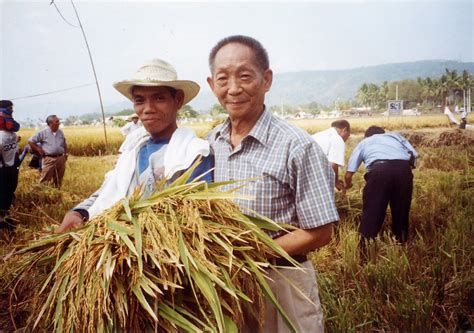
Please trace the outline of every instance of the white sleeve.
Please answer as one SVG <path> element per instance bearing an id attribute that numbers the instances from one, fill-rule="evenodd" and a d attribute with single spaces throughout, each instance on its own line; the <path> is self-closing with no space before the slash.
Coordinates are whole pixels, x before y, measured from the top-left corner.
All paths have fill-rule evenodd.
<path id="1" fill-rule="evenodd" d="M 344 166 L 345 150 L 345 144 L 341 137 L 331 140 L 328 153 L 328 160 L 329 162 L 337 164 L 342 167 Z"/>
<path id="2" fill-rule="evenodd" d="M 127 136 L 128 135 L 130 131 L 131 123 L 128 123 L 124 125 L 120 130 L 120 132 L 121 132 L 123 136 Z"/>

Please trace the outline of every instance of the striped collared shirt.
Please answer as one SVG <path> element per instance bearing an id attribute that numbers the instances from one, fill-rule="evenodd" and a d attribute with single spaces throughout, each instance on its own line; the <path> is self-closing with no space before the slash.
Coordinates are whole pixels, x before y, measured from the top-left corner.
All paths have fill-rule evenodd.
<path id="1" fill-rule="evenodd" d="M 265 110 L 250 132 L 234 150 L 230 145 L 230 136 L 231 125 L 229 119 L 212 131 L 209 136 L 209 140 L 215 155 L 215 181 L 236 180 L 260 177 L 247 183 L 238 193 L 253 196 L 255 200 L 236 199 L 236 203 L 247 213 L 251 213 L 245 209 L 250 209 L 279 223 L 288 223 L 302 229 L 311 229 L 339 220 L 334 199 L 334 175 L 325 155 L 313 139 L 305 132 L 275 117 Z M 227 186 L 224 190 L 241 185 L 240 183 Z M 274 238 L 277 234 L 271 234 Z"/>

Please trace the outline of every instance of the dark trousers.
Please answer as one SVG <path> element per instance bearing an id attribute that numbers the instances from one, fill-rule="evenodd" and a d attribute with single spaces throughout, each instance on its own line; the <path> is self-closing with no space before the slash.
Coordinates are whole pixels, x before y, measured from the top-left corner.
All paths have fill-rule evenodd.
<path id="1" fill-rule="evenodd" d="M 0 218 L 6 215 L 13 201 L 15 191 L 17 186 L 18 180 L 18 167 L 1 167 L 0 170 Z"/>
<path id="2" fill-rule="evenodd" d="M 360 232 L 364 239 L 370 239 L 375 238 L 380 231 L 384 220 L 388 203 L 390 205 L 392 216 L 392 231 L 397 239 L 401 242 L 406 241 L 408 233 L 409 217 L 413 187 L 413 175 L 408 161 L 393 160 L 371 165 L 370 171 L 364 175 L 366 182 L 363 192 L 363 211 Z"/>

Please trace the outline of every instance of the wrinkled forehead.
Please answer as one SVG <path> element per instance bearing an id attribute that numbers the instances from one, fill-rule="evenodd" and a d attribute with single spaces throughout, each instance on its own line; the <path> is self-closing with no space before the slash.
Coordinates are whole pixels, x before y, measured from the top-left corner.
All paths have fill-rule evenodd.
<path id="1" fill-rule="evenodd" d="M 238 68 L 247 67 L 258 68 L 258 64 L 254 50 L 248 46 L 240 43 L 229 43 L 222 47 L 216 54 L 213 64 L 213 68 L 215 72 L 221 70 L 232 68 Z"/>

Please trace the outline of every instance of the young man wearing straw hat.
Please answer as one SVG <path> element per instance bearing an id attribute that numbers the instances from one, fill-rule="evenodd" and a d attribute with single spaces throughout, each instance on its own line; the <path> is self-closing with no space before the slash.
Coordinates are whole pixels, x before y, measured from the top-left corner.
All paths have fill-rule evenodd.
<path id="1" fill-rule="evenodd" d="M 177 127 L 177 112 L 185 104 L 192 100 L 197 94 L 200 88 L 198 84 L 192 81 L 184 80 L 178 80 L 176 70 L 168 63 L 159 59 L 155 59 L 141 66 L 132 79 L 115 83 L 114 87 L 122 94 L 133 102 L 135 111 L 142 123 L 142 127 L 129 134 L 120 149 L 121 154 L 114 169 L 107 174 L 101 188 L 80 204 L 66 214 L 57 232 L 63 232 L 75 227 L 81 226 L 84 222 L 108 208 L 126 196 L 132 194 L 138 186 L 145 195 L 153 192 L 156 181 L 165 178 L 170 182 L 188 169 L 198 157 L 203 157 L 201 164 L 195 169 L 191 177 L 193 179 L 209 171 L 213 166 L 213 161 L 207 141 L 197 138 L 194 132 L 188 129 Z M 210 183 L 212 179 L 212 174 L 208 173 L 202 178 Z"/>
<path id="2" fill-rule="evenodd" d="M 334 200 L 334 177 L 327 159 L 315 141 L 305 132 L 273 116 L 264 106 L 265 95 L 271 87 L 273 76 L 266 51 L 257 40 L 244 36 L 232 36 L 222 40 L 210 51 L 209 62 L 211 73 L 208 82 L 212 90 L 228 114 L 228 119 L 210 133 L 209 138 L 215 157 L 215 181 L 234 179 L 255 179 L 238 192 L 252 196 L 256 200 L 236 200 L 247 214 L 253 211 L 270 218 L 279 223 L 291 224 L 295 228 L 286 232 L 270 233 L 274 240 L 297 261 L 301 263 L 303 270 L 296 270 L 286 261 L 281 258 L 270 259 L 279 267 L 278 272 L 270 271 L 268 282 L 280 304 L 299 332 L 320 332 L 324 330 L 322 309 L 320 305 L 314 267 L 310 260 L 306 257 L 307 253 L 325 245 L 330 241 L 334 222 L 339 219 Z M 267 299 L 263 332 L 290 332 L 283 318 Z M 243 331 L 258 332 L 259 324 L 247 319 Z"/>

